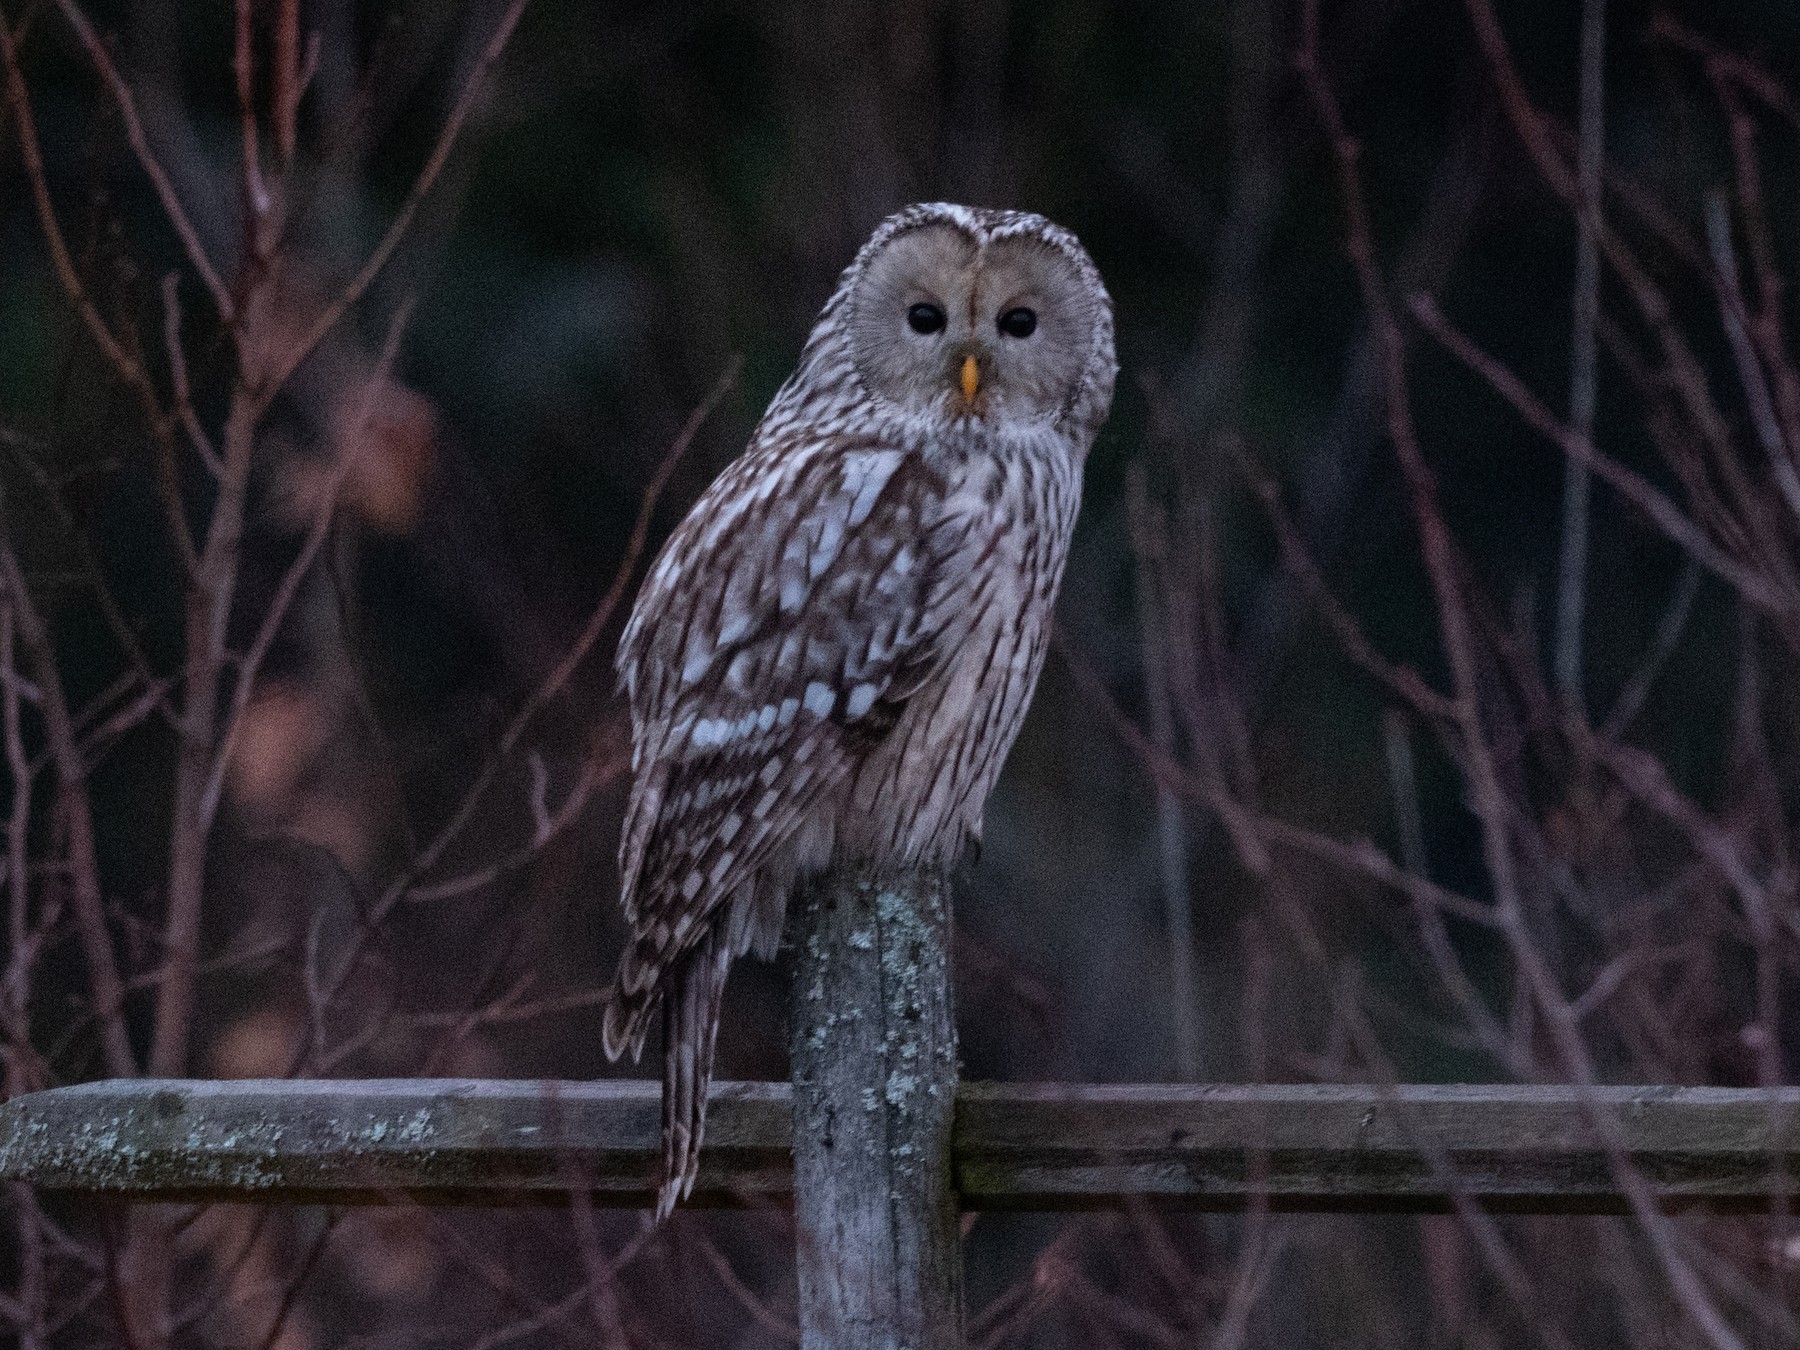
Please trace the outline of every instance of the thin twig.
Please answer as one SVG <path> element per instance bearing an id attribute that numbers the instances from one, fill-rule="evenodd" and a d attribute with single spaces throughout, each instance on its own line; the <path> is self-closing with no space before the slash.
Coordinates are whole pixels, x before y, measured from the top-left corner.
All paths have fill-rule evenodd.
<path id="1" fill-rule="evenodd" d="M 1758 360 L 1747 325 L 1747 311 L 1742 292 L 1729 215 L 1722 195 L 1717 191 L 1706 194 L 1705 211 L 1707 237 L 1713 265 L 1720 289 L 1720 315 L 1751 416 L 1751 421 L 1780 493 L 1796 518 L 1800 520 L 1800 480 L 1779 422 L 1764 370 Z"/>
<path id="2" fill-rule="evenodd" d="M 488 73 L 501 55 L 529 0 L 511 0 L 493 35 L 475 63 L 425 165 L 388 228 L 361 269 L 316 318 L 301 340 L 277 362 L 268 384 L 277 389 L 369 287 L 400 242 L 419 207 L 441 173 L 467 119 L 474 110 Z"/>
<path id="3" fill-rule="evenodd" d="M 111 93 L 123 119 L 127 137 L 146 176 L 150 179 L 166 216 L 179 237 L 188 258 L 210 292 L 223 322 L 229 327 L 236 325 L 237 308 L 229 289 L 212 264 L 162 164 L 151 147 L 137 110 L 136 100 L 88 18 L 74 0 L 55 0 Z"/>
<path id="4" fill-rule="evenodd" d="M 177 721 L 175 711 L 167 696 L 168 681 L 158 676 L 150 664 L 149 658 L 112 591 L 89 533 L 83 529 L 60 489 L 58 483 L 30 451 L 23 439 L 0 427 L 0 444 L 13 452 L 14 459 L 54 510 L 65 539 L 77 550 L 91 590 L 107 626 L 139 681 L 147 688 L 162 688 L 165 692 L 158 702 L 159 711 L 172 726 Z"/>
<path id="5" fill-rule="evenodd" d="M 284 171 L 294 158 L 297 146 L 297 123 L 298 107 L 307 82 L 306 72 L 303 68 L 299 35 L 299 0 L 279 0 L 274 26 L 273 93 L 272 98 L 277 156 Z M 316 59 L 316 47 L 310 54 Z"/>
<path id="6" fill-rule="evenodd" d="M 1199 999 L 1193 951 L 1192 898 L 1189 890 L 1187 825 L 1182 801 L 1174 792 L 1156 785 L 1160 876 L 1163 893 L 1169 967 L 1169 1008 L 1177 1074 L 1190 1082 L 1202 1078 L 1199 1021 Z M 1142 464 L 1134 464 L 1128 472 L 1127 499 L 1138 603 L 1138 621 L 1144 685 L 1152 739 L 1165 754 L 1174 755 L 1174 727 L 1170 696 L 1169 614 L 1161 602 L 1167 544 L 1165 521 L 1151 519 Z"/>
<path id="7" fill-rule="evenodd" d="M 17 133 L 27 178 L 54 270 L 63 288 L 97 345 L 110 363 L 128 383 L 149 390 L 149 378 L 140 363 L 123 346 L 100 315 L 76 269 L 49 196 L 47 176 L 35 128 L 35 122 L 9 24 L 0 13 L 0 59 L 4 64 L 8 97 L 17 125 Z"/>
<path id="8" fill-rule="evenodd" d="M 254 637 L 238 665 L 231 700 L 198 810 L 205 828 L 215 817 L 226 772 L 263 663 L 305 579 L 332 529 L 345 482 L 361 466 L 376 405 L 385 392 L 405 326 L 414 304 L 410 296 L 396 310 L 373 373 L 364 390 L 331 473 L 326 476 L 311 523 L 299 551 L 282 576 L 264 612 Z"/>
<path id="9" fill-rule="evenodd" d="M 1702 573 L 1698 564 L 1690 558 L 1685 561 L 1676 587 L 1662 613 L 1650 648 L 1617 698 L 1600 731 L 1604 739 L 1617 740 L 1641 710 L 1655 682 L 1680 641 L 1697 594 Z"/>
<path id="10" fill-rule="evenodd" d="M 1570 428 L 1584 440 L 1592 440 L 1598 385 L 1596 329 L 1599 279 L 1598 223 L 1601 217 L 1604 117 L 1605 0 L 1582 0 L 1579 179 L 1582 209 L 1578 214 L 1578 236 L 1571 347 Z M 1554 666 L 1557 688 L 1572 707 L 1582 702 L 1582 649 L 1588 555 L 1590 478 L 1587 463 L 1573 457 L 1566 459 Z"/>
<path id="11" fill-rule="evenodd" d="M 1438 609 L 1440 631 L 1456 692 L 1464 770 L 1471 790 L 1471 807 L 1481 827 L 1482 855 L 1495 895 L 1495 908 L 1528 997 L 1542 1012 L 1566 1069 L 1579 1083 L 1592 1084 L 1594 1070 L 1570 1009 L 1528 929 L 1509 826 L 1510 814 L 1505 790 L 1481 716 L 1479 673 L 1454 549 L 1438 496 L 1434 475 L 1425 462 L 1412 422 L 1399 328 L 1377 266 L 1355 143 L 1349 134 L 1318 59 L 1318 0 L 1306 0 L 1300 70 L 1336 155 L 1350 227 L 1349 250 L 1371 320 L 1382 343 L 1388 393 L 1388 428 L 1412 496 L 1413 511 Z M 1616 1123 L 1595 1110 L 1594 1124 L 1612 1159 L 1613 1170 L 1684 1311 L 1716 1350 L 1742 1350 L 1742 1341 L 1723 1320 L 1712 1298 L 1679 1252 L 1668 1220 L 1657 1208 L 1646 1182 L 1618 1144 Z M 1486 0 L 1469 0 L 1470 7 L 1489 28 L 1489 50 L 1499 29 Z"/>
<path id="12" fill-rule="evenodd" d="M 135 1076 L 137 1068 L 124 1019 L 124 993 L 106 919 L 86 771 L 63 690 L 52 639 L 31 598 L 4 522 L 0 522 L 0 584 L 6 591 L 16 627 L 33 664 L 42 695 L 41 712 L 56 771 L 76 920 L 88 966 L 104 1058 L 109 1074 L 119 1077 Z"/>
<path id="13" fill-rule="evenodd" d="M 261 170 L 260 141 L 254 104 L 252 0 L 234 0 L 234 26 L 233 71 L 240 127 L 241 191 L 245 214 L 245 231 L 249 252 L 259 265 L 266 265 L 271 243 L 266 225 L 273 204 Z"/>
<path id="14" fill-rule="evenodd" d="M 680 430 L 645 489 L 633 529 L 613 580 L 561 661 L 525 702 L 504 730 L 495 749 L 449 819 L 406 868 L 392 880 L 363 917 L 357 935 L 325 986 L 327 999 L 336 997 L 360 960 L 370 938 L 389 913 L 429 871 L 437 865 L 460 836 L 539 712 L 560 694 L 585 660 L 622 600 L 647 544 L 655 508 L 673 473 L 707 419 L 736 382 L 742 361 L 735 357 Z M 319 1047 L 305 1047 L 301 1054 L 316 1052 Z"/>
<path id="15" fill-rule="evenodd" d="M 1452 326 L 1428 297 L 1415 297 L 1411 308 L 1416 318 L 1443 346 L 1483 379 L 1536 431 L 1561 447 L 1565 454 L 1581 459 L 1643 513 L 1653 525 L 1703 567 L 1722 578 L 1749 601 L 1774 616 L 1793 615 L 1800 607 L 1760 573 L 1731 558 L 1666 496 L 1638 474 L 1605 455 L 1557 419 L 1514 374 Z"/>
<path id="16" fill-rule="evenodd" d="M 1465 0 L 1477 38 L 1507 116 L 1547 186 L 1592 229 L 1603 259 L 1618 277 L 1662 353 L 1667 381 L 1706 451 L 1709 463 L 1727 490 L 1732 516 L 1762 572 L 1777 580 L 1777 589 L 1800 590 L 1800 580 L 1787 538 L 1759 486 L 1744 473 L 1732 445 L 1729 424 L 1712 396 L 1706 370 L 1674 318 L 1669 300 L 1621 238 L 1598 215 L 1587 210 L 1575 175 L 1556 148 L 1546 120 L 1528 97 L 1490 0 Z"/>
<path id="17" fill-rule="evenodd" d="M 187 360 L 180 336 L 180 313 L 177 274 L 172 272 L 165 276 L 162 285 L 165 321 L 165 343 L 175 397 L 174 408 L 196 452 L 216 479 L 222 472 L 222 464 L 210 438 L 200 423 L 193 406 Z"/>

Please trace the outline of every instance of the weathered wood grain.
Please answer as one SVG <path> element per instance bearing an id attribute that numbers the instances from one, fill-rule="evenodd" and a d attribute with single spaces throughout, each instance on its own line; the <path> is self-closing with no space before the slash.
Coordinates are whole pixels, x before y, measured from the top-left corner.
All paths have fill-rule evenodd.
<path id="1" fill-rule="evenodd" d="M 963 1350 L 963 1289 L 957 1199 L 953 1190 L 951 1149 L 958 1069 L 949 969 L 950 889 L 941 870 L 919 869 L 879 875 L 829 874 L 804 887 L 791 904 L 795 954 L 791 1015 L 792 1107 L 796 1248 L 802 1350 Z"/>
<path id="2" fill-rule="evenodd" d="M 1128 1198 L 1218 1210 L 1241 1208 L 1259 1192 L 1277 1209 L 1439 1211 L 1448 1207 L 1453 1182 L 1489 1207 L 1519 1212 L 1619 1213 L 1625 1206 L 1591 1122 L 1594 1109 L 1608 1111 L 1638 1167 L 1669 1207 L 1754 1212 L 1780 1192 L 1800 1193 L 1800 1091 L 1613 1086 L 1590 1094 L 1558 1086 L 1328 1086 L 1068 1085 L 961 1083 L 952 1142 L 956 1188 L 965 1209 L 1115 1206 Z M 407 1197 L 429 1203 L 556 1202 L 572 1184 L 588 1187 L 601 1205 L 648 1205 L 658 1140 L 659 1084 L 641 1079 L 580 1084 L 482 1080 L 248 1081 L 124 1080 L 55 1089 L 0 1103 L 0 1180 L 130 1199 L 377 1203 Z M 790 1088 L 781 1083 L 715 1084 L 696 1199 L 712 1204 L 784 1202 L 792 1189 Z"/>
<path id="3" fill-rule="evenodd" d="M 1742 1090 L 1709 1088 L 1480 1085 L 1093 1086 L 969 1084 L 959 1098 L 955 1156 L 959 1190 L 969 1208 L 1049 1208 L 1109 1205 L 1131 1196 L 1227 1211 L 1260 1194 L 1276 1210 L 1437 1212 L 1449 1209 L 1459 1193 L 1497 1210 L 1542 1213 L 1623 1213 L 1628 1208 L 1595 1122 L 1600 1112 L 1613 1121 L 1630 1161 L 1669 1208 L 1766 1209 L 1773 1195 L 1793 1193 L 1800 1174 L 1800 1089 Z"/>
<path id="4" fill-rule="evenodd" d="M 28 1181 L 41 1187 L 139 1198 L 361 1203 L 412 1198 L 428 1202 L 506 1204 L 533 1198 L 556 1200 L 574 1185 L 588 1188 L 602 1205 L 649 1206 L 660 1138 L 660 1083 L 644 1080 L 565 1083 L 522 1080 L 112 1080 L 34 1093 L 0 1105 L 0 1178 Z M 785 1083 L 714 1084 L 699 1191 L 711 1202 L 787 1191 L 791 1184 L 789 1091 Z"/>

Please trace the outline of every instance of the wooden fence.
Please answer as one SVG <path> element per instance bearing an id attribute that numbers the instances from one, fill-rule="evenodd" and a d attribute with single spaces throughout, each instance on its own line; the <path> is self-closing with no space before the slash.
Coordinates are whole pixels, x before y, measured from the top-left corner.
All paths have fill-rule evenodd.
<path id="1" fill-rule="evenodd" d="M 795 907 L 794 1083 L 715 1084 L 695 1204 L 795 1203 L 802 1342 L 810 1350 L 952 1350 L 961 1345 L 961 1276 L 956 1209 L 1076 1209 L 1139 1202 L 1207 1209 L 1439 1212 L 1466 1205 L 1522 1213 L 1628 1213 L 1649 1201 L 1666 1209 L 1753 1212 L 1784 1206 L 1800 1167 L 1800 1088 L 1363 1085 L 1111 1085 L 958 1083 L 948 981 L 948 893 L 940 876 L 837 877 L 803 895 Z M 650 1202 L 661 1118 L 655 1081 L 405 1080 L 116 1080 L 52 1089 L 0 1103 L 0 1180 L 129 1201 L 486 1204 L 553 1203 L 580 1189 L 602 1204 L 639 1207 Z"/>
<path id="2" fill-rule="evenodd" d="M 963 1082 L 957 1094 L 950 1156 L 954 1186 L 964 1209 L 1061 1209 L 1115 1206 L 1132 1200 L 1225 1212 L 1263 1201 L 1283 1211 L 1444 1212 L 1463 1196 L 1491 1209 L 1522 1213 L 1627 1213 L 1618 1166 L 1595 1123 L 1604 1117 L 1624 1143 L 1624 1160 L 1647 1180 L 1665 1209 L 1761 1212 L 1800 1175 L 1800 1089 L 1508 1086 L 1263 1086 L 1014 1084 Z M 659 1087 L 653 1081 L 407 1080 L 112 1080 L 33 1093 L 0 1105 L 0 1180 L 139 1201 L 371 1204 L 509 1204 L 560 1201 L 577 1185 L 603 1206 L 648 1205 L 659 1134 Z M 786 1083 L 717 1083 L 694 1204 L 735 1205 L 787 1198 L 793 1192 L 791 1090 Z"/>

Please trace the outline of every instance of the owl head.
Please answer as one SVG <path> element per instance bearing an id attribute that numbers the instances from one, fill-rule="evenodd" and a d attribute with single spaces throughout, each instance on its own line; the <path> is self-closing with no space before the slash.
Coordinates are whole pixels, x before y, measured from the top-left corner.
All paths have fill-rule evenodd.
<path id="1" fill-rule="evenodd" d="M 884 221 L 845 272 L 815 331 L 812 355 L 845 358 L 861 395 L 911 419 L 992 428 L 1029 424 L 1098 423 L 1110 401 L 1115 372 L 1111 301 L 1091 259 L 1073 235 L 1036 214 L 934 203 L 911 206 Z"/>

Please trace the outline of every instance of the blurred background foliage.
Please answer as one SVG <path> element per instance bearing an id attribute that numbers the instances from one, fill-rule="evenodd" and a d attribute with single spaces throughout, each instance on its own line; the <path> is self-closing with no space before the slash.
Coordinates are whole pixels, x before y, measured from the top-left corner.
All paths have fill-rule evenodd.
<path id="1" fill-rule="evenodd" d="M 234 643 L 248 642 L 347 446 L 365 437 L 324 555 L 283 628 L 237 736 L 210 863 L 192 1071 L 604 1075 L 595 1002 L 622 935 L 614 901 L 623 719 L 609 670 L 616 618 L 440 867 L 446 877 L 512 854 L 532 835 L 534 784 L 554 802 L 594 764 L 596 791 L 569 827 L 485 884 L 395 907 L 318 1043 L 305 976 L 444 821 L 620 567 L 643 491 L 678 431 L 736 356 L 743 372 L 680 463 L 651 520 L 658 540 L 745 442 L 842 267 L 883 214 L 919 198 L 1034 208 L 1080 234 L 1116 297 L 1122 373 L 1114 412 L 1089 461 L 1081 526 L 1058 617 L 1068 661 L 1053 657 L 960 891 L 958 1000 L 969 1076 L 1084 1080 L 1362 1076 L 1326 990 L 1337 977 L 1358 986 L 1395 1074 L 1455 1082 L 1510 1074 L 1446 1018 L 1401 899 L 1358 877 L 1298 864 L 1296 882 L 1331 954 L 1327 972 L 1298 957 L 1215 817 L 1190 801 L 1160 826 L 1155 782 L 1078 675 L 1085 671 L 1136 724 L 1157 722 L 1145 627 L 1181 626 L 1147 599 L 1133 510 L 1165 522 L 1167 595 L 1194 600 L 1197 705 L 1237 711 L 1176 721 L 1182 757 L 1280 818 L 1403 853 L 1391 755 L 1414 737 L 1423 864 L 1440 884 L 1486 899 L 1488 876 L 1454 752 L 1396 722 L 1289 575 L 1243 464 L 1276 480 L 1311 556 L 1380 652 L 1447 686 L 1436 613 L 1386 415 L 1332 151 L 1294 66 L 1300 12 L 1286 0 L 643 3 L 532 0 L 450 160 L 392 261 L 262 421 Z M 993 1344 L 1495 1345 L 1519 1343 L 1521 1315 L 1439 1221 L 1290 1219 L 1253 1269 L 1240 1220 L 980 1218 L 971 1235 L 971 1299 Z M 1443 0 L 1344 0 L 1323 6 L 1320 54 L 1362 158 L 1376 252 L 1396 298 L 1424 294 L 1557 411 L 1566 410 L 1576 223 L 1519 144 L 1463 6 Z M 46 254 L 9 107 L 0 107 L 0 427 L 6 524 L 53 627 L 72 704 L 101 699 L 126 667 L 74 538 L 83 537 L 154 670 L 181 662 L 184 594 L 141 412 L 73 317 Z M 302 0 L 317 63 L 303 102 L 281 290 L 297 316 L 354 270 L 403 201 L 505 5 Z M 575 1280 L 566 1230 L 541 1215 L 325 1219 L 300 1213 L 259 1234 L 189 1237 L 193 1289 L 281 1287 L 319 1232 L 332 1238 L 281 1344 L 469 1344 Z M 1729 123 L 1697 53 L 1669 36 L 1671 19 L 1800 92 L 1800 10 L 1786 0 L 1614 1 L 1608 12 L 1605 127 L 1611 190 L 1657 204 L 1666 237 L 1633 218 L 1651 274 L 1710 369 L 1735 432 L 1747 422 L 1708 277 L 1669 240 L 1703 240 L 1706 194 L 1734 191 Z M 57 212 L 93 296 L 164 382 L 162 277 L 176 273 L 197 410 L 208 427 L 224 418 L 235 359 L 83 53 L 54 4 L 7 0 Z M 1412 404 L 1482 622 L 1538 657 L 1552 637 L 1564 456 L 1407 319 Z M 229 6 L 140 0 L 87 7 L 138 95 L 147 130 L 214 259 L 233 257 L 243 231 Z M 775 1217 L 687 1218 L 623 1279 L 625 1344 L 766 1345 L 792 1310 Z M 1731 809 L 1745 648 L 1761 640 L 1724 583 L 1706 576 L 1630 735 L 1708 808 Z M 92 779 L 101 868 L 127 975 L 155 969 L 175 737 L 155 720 L 105 743 Z M 1680 553 L 1602 486 L 1595 494 L 1583 695 L 1598 722 L 1640 667 L 1683 577 Z M 1657 1046 L 1596 1034 L 1600 1069 L 1620 1081 L 1755 1082 L 1747 958 L 1710 947 L 1696 1013 Z M 1629 1267 L 1638 1241 L 1621 1222 L 1535 1220 L 1508 1228 L 1554 1322 L 1579 1344 L 1690 1344 L 1620 1290 L 1590 1302 L 1579 1257 L 1593 1243 Z M 1645 429 L 1654 414 L 1615 278 L 1604 278 L 1598 446 L 1679 497 L 1685 480 Z M 1563 127 L 1575 126 L 1581 6 L 1570 0 L 1502 0 L 1497 9 L 1528 94 Z M 58 939 L 44 953 L 29 1018 L 47 1082 L 101 1074 L 77 946 Z M 721 1076 L 783 1075 L 782 972 L 744 963 L 727 998 Z M 1579 869 L 1602 847 L 1581 776 L 1521 750 L 1518 791 Z M 1759 110 L 1763 190 L 1780 259 L 1800 256 L 1800 127 Z M 1761 672 L 1776 816 L 1792 797 L 1794 683 L 1776 651 Z M 1490 932 L 1450 921 L 1472 979 L 1505 1015 L 1511 964 Z M 1672 845 L 1644 842 L 1610 884 L 1652 889 L 1676 870 Z M 1733 1236 L 1778 1309 L 1794 1251 Z M 1171 904 L 1190 926 L 1192 1039 L 1182 1044 Z M 254 1345 L 254 1315 L 215 1313 L 190 1328 L 200 1341 Z M 1568 939 L 1571 998 L 1610 954 Z M 73 1315 L 67 1343 L 108 1343 L 99 1311 Z M 514 1342 L 579 1341 L 580 1312 Z M 196 520 L 211 488 L 194 462 L 179 489 Z M 396 314 L 411 304 L 389 378 L 377 357 Z M 228 1270 L 207 1245 L 238 1241 L 263 1255 Z M 506 1281 L 466 1276 L 480 1236 Z"/>

